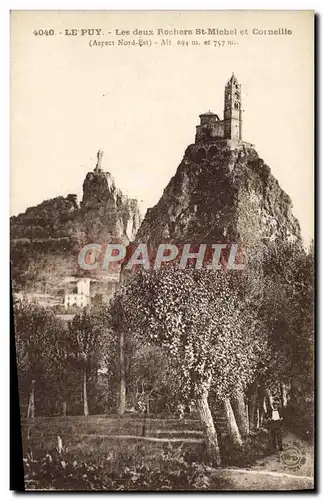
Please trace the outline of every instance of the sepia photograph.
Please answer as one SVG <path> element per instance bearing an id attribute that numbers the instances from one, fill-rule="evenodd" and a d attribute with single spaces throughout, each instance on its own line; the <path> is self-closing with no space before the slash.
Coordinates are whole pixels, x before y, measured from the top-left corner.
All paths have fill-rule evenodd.
<path id="1" fill-rule="evenodd" d="M 21 453 L 13 456 L 16 472 L 22 471 L 25 491 L 201 492 L 236 491 L 314 491 L 315 450 L 314 208 L 314 12 L 310 10 L 155 11 L 13 10 L 10 16 L 10 166 L 11 397 L 17 399 L 17 409 L 11 413 L 11 431 L 21 442 Z"/>

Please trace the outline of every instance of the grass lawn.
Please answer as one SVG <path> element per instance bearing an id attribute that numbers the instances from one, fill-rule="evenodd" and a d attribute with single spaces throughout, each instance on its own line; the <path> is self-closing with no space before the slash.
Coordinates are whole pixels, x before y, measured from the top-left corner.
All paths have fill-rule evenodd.
<path id="1" fill-rule="evenodd" d="M 81 417 L 40 417 L 31 422 L 26 420 L 22 421 L 22 435 L 24 452 L 31 448 L 35 457 L 47 451 L 51 452 L 57 445 L 57 437 L 60 436 L 64 445 L 70 453 L 75 453 L 76 456 L 86 458 L 90 457 L 94 460 L 99 459 L 103 456 L 113 452 L 119 457 L 125 458 L 129 461 L 142 461 L 142 458 L 147 463 L 158 460 L 162 450 L 168 446 L 170 441 L 176 447 L 180 446 L 189 453 L 200 456 L 204 449 L 202 432 L 199 421 L 195 420 L 163 419 L 146 418 L 145 423 L 145 438 L 143 439 L 143 433 L 144 419 L 139 417 L 127 416 L 120 418 L 116 416 L 97 416 Z"/>

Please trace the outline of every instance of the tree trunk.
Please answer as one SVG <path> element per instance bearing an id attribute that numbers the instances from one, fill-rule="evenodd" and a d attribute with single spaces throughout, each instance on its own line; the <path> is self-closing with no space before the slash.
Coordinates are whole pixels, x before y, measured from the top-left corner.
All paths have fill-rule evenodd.
<path id="1" fill-rule="evenodd" d="M 257 408 L 257 415 L 256 424 L 256 428 L 259 429 L 260 425 L 260 410 L 258 406 Z"/>
<path id="2" fill-rule="evenodd" d="M 144 415 L 143 423 L 142 436 L 145 437 L 146 435 L 146 428 L 147 420 L 149 409 L 149 399 L 148 401 L 149 396 L 147 396 L 146 401 L 146 403 L 144 409 Z"/>
<path id="3" fill-rule="evenodd" d="M 84 411 L 84 416 L 88 416 L 89 414 L 88 406 L 87 387 L 87 378 L 86 369 L 84 369 L 83 380 L 83 393 Z"/>
<path id="4" fill-rule="evenodd" d="M 249 413 L 248 404 L 245 404 L 245 416 L 247 424 L 247 431 L 248 435 L 250 433 L 249 418 Z"/>
<path id="5" fill-rule="evenodd" d="M 257 393 L 256 388 L 254 388 L 252 393 L 250 394 L 248 403 L 249 417 L 249 427 L 250 431 L 254 429 L 255 429 L 256 425 L 255 415 L 257 398 Z"/>
<path id="6" fill-rule="evenodd" d="M 124 351 L 125 347 L 124 343 L 125 345 L 124 331 L 120 331 L 120 377 L 119 400 L 119 414 L 121 417 L 125 413 L 126 399 L 126 386 L 125 353 Z"/>
<path id="7" fill-rule="evenodd" d="M 67 410 L 67 405 L 66 401 L 63 401 L 62 406 L 62 414 L 65 418 Z"/>
<path id="8" fill-rule="evenodd" d="M 270 408 L 270 410 L 273 406 L 274 399 L 272 395 L 269 390 L 270 389 L 266 389 L 265 392 L 266 395 L 268 399 Z M 268 410 L 269 412 L 269 407 Z"/>
<path id="9" fill-rule="evenodd" d="M 205 387 L 197 394 L 196 401 L 197 405 L 197 409 L 199 416 L 203 429 L 205 435 L 207 452 L 207 456 L 211 462 L 218 466 L 220 465 L 221 461 L 220 453 L 217 436 L 211 412 L 209 407 L 208 400 L 208 391 Z"/>
<path id="10" fill-rule="evenodd" d="M 227 424 L 228 432 L 233 444 L 240 447 L 243 445 L 243 441 L 237 424 L 231 404 L 229 399 L 227 397 L 224 402 L 225 409 L 227 421 Z"/>
<path id="11" fill-rule="evenodd" d="M 58 434 L 57 439 L 58 446 L 57 444 L 57 450 L 59 454 L 62 454 L 63 450 L 63 444 L 62 439 Z"/>
<path id="12" fill-rule="evenodd" d="M 31 386 L 31 390 L 30 394 L 28 407 L 27 414 L 27 418 L 34 418 L 35 416 L 35 380 L 32 380 Z"/>
<path id="13" fill-rule="evenodd" d="M 280 386 L 281 396 L 281 400 L 282 406 L 284 409 L 287 405 L 287 389 L 285 384 L 281 383 Z"/>
<path id="14" fill-rule="evenodd" d="M 262 399 L 262 407 L 260 421 L 261 425 L 263 425 L 264 420 L 266 417 L 268 412 L 268 408 L 267 404 L 266 397 L 263 396 Z"/>
<path id="15" fill-rule="evenodd" d="M 237 424 L 241 435 L 243 439 L 247 439 L 246 438 L 249 432 L 249 429 L 247 416 L 244 397 L 244 394 L 242 390 L 238 390 L 235 396 L 231 401 L 231 404 Z"/>

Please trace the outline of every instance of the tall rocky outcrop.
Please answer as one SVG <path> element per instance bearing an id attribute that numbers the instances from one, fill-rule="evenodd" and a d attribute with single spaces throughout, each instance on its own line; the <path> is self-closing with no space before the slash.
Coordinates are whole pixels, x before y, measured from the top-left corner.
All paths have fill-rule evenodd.
<path id="1" fill-rule="evenodd" d="M 54 292 L 62 287 L 63 280 L 67 276 L 83 274 L 78 264 L 78 254 L 82 247 L 89 243 L 95 243 L 104 244 L 117 238 L 126 244 L 134 238 L 140 224 L 140 213 L 136 200 L 127 197 L 117 188 L 110 173 L 102 170 L 101 163 L 102 155 L 99 151 L 97 165 L 93 171 L 88 173 L 83 184 L 83 197 L 79 206 L 76 195 L 70 194 L 66 197 L 60 196 L 56 198 L 44 201 L 35 207 L 29 207 L 24 213 L 11 217 L 11 266 L 14 289 L 19 290 L 30 290 L 42 293 Z"/>
<path id="2" fill-rule="evenodd" d="M 148 210 L 136 238 L 137 242 L 148 243 L 153 248 L 166 241 L 181 243 L 241 243 L 246 249 L 265 244 L 277 238 L 297 241 L 301 240 L 299 223 L 292 213 L 292 204 L 288 195 L 282 190 L 270 169 L 259 156 L 253 145 L 240 141 L 217 139 L 219 140 L 198 141 L 187 148 L 175 175 L 164 190 L 162 197 L 154 207 Z"/>
<path id="3" fill-rule="evenodd" d="M 99 150 L 98 155 L 98 161 L 94 171 L 87 174 L 83 184 L 83 196 L 81 204 L 81 213 L 87 229 L 87 234 L 91 235 L 94 243 L 96 238 L 102 239 L 107 243 L 107 237 L 118 238 L 126 244 L 134 239 L 141 220 L 137 200 L 129 198 L 116 188 L 114 180 L 111 174 L 102 170 L 101 163 L 102 154 Z"/>
<path id="4" fill-rule="evenodd" d="M 257 247 L 277 238 L 284 240 L 292 239 L 300 241 L 300 228 L 291 211 L 292 206 L 290 198 L 280 187 L 269 168 L 259 156 L 253 145 L 242 140 L 243 121 L 242 116 L 242 88 L 233 72 L 224 88 L 224 97 L 223 120 L 217 114 L 209 111 L 200 115 L 200 123 L 196 128 L 195 143 L 188 147 L 175 175 L 170 181 L 157 205 L 148 211 L 137 236 L 138 241 L 147 242 L 154 246 L 165 240 L 181 243 L 240 243 L 246 248 Z"/>

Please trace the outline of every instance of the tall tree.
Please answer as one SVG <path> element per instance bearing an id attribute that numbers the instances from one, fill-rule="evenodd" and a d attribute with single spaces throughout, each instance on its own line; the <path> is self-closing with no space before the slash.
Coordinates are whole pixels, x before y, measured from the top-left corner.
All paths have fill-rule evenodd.
<path id="1" fill-rule="evenodd" d="M 271 353 L 265 374 L 268 380 L 269 384 L 276 387 L 276 395 L 281 396 L 284 401 L 287 396 L 287 387 L 295 387 L 296 381 L 304 379 L 305 358 L 309 366 L 313 367 L 312 351 L 313 347 L 313 301 L 314 275 L 312 254 L 307 252 L 299 244 L 275 242 L 269 246 L 264 258 L 264 271 L 262 303 L 263 319 L 267 325 L 269 342 Z"/>
<path id="2" fill-rule="evenodd" d="M 221 463 L 217 435 L 208 401 L 209 391 L 213 385 L 220 400 L 229 397 L 235 389 L 238 383 L 245 385 L 252 379 L 259 357 L 262 353 L 262 332 L 252 310 L 247 314 L 247 304 L 242 303 L 232 287 L 230 273 L 190 269 L 182 270 L 167 266 L 158 271 L 140 272 L 127 281 L 113 301 L 112 310 L 119 321 L 119 326 L 130 333 L 163 348 L 176 367 L 182 384 L 184 397 L 195 399 L 196 405 L 205 434 L 208 456 L 217 464 Z"/>
<path id="3" fill-rule="evenodd" d="M 28 395 L 28 401 L 27 417 L 34 417 L 36 406 L 40 411 L 44 410 L 49 403 L 62 388 L 62 372 L 61 355 L 58 350 L 64 331 L 64 325 L 52 312 L 35 304 L 17 303 L 14 309 L 14 320 L 16 344 L 18 374 L 21 397 L 23 399 Z"/>
<path id="4" fill-rule="evenodd" d="M 101 331 L 100 324 L 94 319 L 98 316 L 93 316 L 84 309 L 83 312 L 75 316 L 69 324 L 68 348 L 70 357 L 74 358 L 81 370 L 82 388 L 83 410 L 84 417 L 89 415 L 88 398 L 88 379 L 91 368 L 99 368 L 100 352 Z"/>

